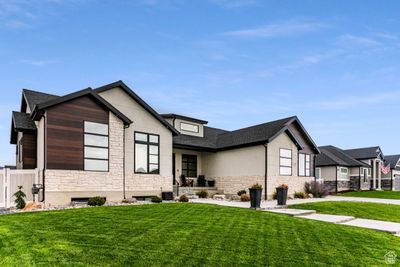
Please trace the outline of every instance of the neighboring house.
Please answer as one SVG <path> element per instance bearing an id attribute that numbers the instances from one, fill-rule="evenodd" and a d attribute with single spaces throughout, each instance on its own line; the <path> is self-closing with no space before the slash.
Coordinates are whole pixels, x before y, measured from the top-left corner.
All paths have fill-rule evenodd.
<path id="1" fill-rule="evenodd" d="M 375 190 L 375 189 L 379 190 L 384 189 L 390 189 L 390 179 L 386 178 L 382 180 L 382 176 L 381 167 L 383 166 L 384 156 L 379 146 L 369 147 L 352 149 L 344 150 L 350 156 L 371 166 L 371 189 Z"/>
<path id="2" fill-rule="evenodd" d="M 205 175 L 207 179 L 214 179 L 219 190 L 223 190 L 226 195 L 233 195 L 243 189 L 248 189 L 253 183 L 259 183 L 265 188 L 267 193 L 264 197 L 271 198 L 277 186 L 284 183 L 289 185 L 289 195 L 297 191 L 303 191 L 305 182 L 314 181 L 314 169 L 315 155 L 319 153 L 318 148 L 306 131 L 297 117 L 291 117 L 250 127 L 232 131 L 228 131 L 205 126 L 207 121 L 197 119 L 175 114 L 164 114 L 163 117 L 181 133 L 173 139 L 174 153 L 174 180 L 179 182 L 179 178 L 182 174 L 193 179 L 200 175 Z"/>
<path id="3" fill-rule="evenodd" d="M 390 165 L 390 172 L 387 174 L 382 174 L 382 178 L 384 182 L 386 179 L 390 179 L 390 185 L 389 187 L 393 190 L 400 191 L 400 155 L 386 155 L 385 158 L 385 166 Z"/>
<path id="4" fill-rule="evenodd" d="M 179 133 L 172 127 L 156 112 L 121 81 L 95 89 L 90 88 L 60 97 L 29 90 L 23 90 L 21 108 L 20 112 L 12 112 L 11 143 L 16 144 L 17 169 L 38 169 L 44 192 L 43 197 L 46 202 L 53 205 L 69 203 L 73 200 L 85 199 L 95 196 L 105 197 L 110 201 L 119 201 L 125 197 L 158 195 L 163 191 L 172 191 L 172 138 Z"/>
<path id="5" fill-rule="evenodd" d="M 370 188 L 371 167 L 367 164 L 354 158 L 343 150 L 334 146 L 325 146 L 319 147 L 320 153 L 316 158 L 316 180 L 322 182 L 327 187 L 330 192 L 336 192 L 354 190 L 369 190 Z"/>

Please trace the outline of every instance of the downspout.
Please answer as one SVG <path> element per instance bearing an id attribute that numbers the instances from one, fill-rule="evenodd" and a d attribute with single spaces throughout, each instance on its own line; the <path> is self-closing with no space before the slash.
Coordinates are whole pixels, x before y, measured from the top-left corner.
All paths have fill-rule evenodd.
<path id="1" fill-rule="evenodd" d="M 394 179 L 393 174 L 393 170 L 392 168 L 390 172 L 391 176 L 391 180 L 390 178 L 391 184 L 391 189 L 389 190 L 393 191 L 393 177 Z"/>
<path id="2" fill-rule="evenodd" d="M 362 168 L 360 166 L 359 168 L 359 191 L 361 191 L 361 172 Z"/>
<path id="3" fill-rule="evenodd" d="M 265 175 L 264 179 L 265 179 L 264 183 L 266 184 L 264 184 L 265 190 L 265 200 L 268 200 L 267 191 L 267 185 L 268 169 L 268 143 L 264 145 L 265 147 Z"/>
<path id="4" fill-rule="evenodd" d="M 44 202 L 45 200 L 45 172 L 47 164 L 47 151 L 46 147 L 47 133 L 47 116 L 45 115 L 43 117 L 44 121 L 44 125 L 43 144 L 43 162 L 44 164 L 42 172 L 42 178 L 43 184 L 42 186 L 43 194 L 41 202 Z"/>
<path id="5" fill-rule="evenodd" d="M 126 178 L 125 161 L 126 157 L 125 152 L 125 145 L 126 129 L 127 129 L 131 126 L 129 125 L 124 125 L 123 138 L 123 199 L 126 199 Z"/>
<path id="6" fill-rule="evenodd" d="M 317 179 L 316 178 L 316 157 L 318 156 L 314 155 L 313 158 L 313 171 L 314 181 L 315 183 Z"/>
<path id="7" fill-rule="evenodd" d="M 336 166 L 336 188 L 335 191 L 337 195 L 338 192 L 338 166 Z"/>

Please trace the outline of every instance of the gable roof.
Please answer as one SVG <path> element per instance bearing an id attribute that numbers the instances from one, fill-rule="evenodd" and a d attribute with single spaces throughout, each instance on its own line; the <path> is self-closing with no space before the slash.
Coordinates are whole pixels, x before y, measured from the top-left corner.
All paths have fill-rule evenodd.
<path id="1" fill-rule="evenodd" d="M 234 131 L 228 131 L 204 126 L 204 137 L 199 137 L 184 135 L 180 134 L 178 137 L 174 137 L 174 147 L 181 147 L 199 149 L 211 150 L 213 151 L 222 150 L 268 143 L 272 141 L 283 132 L 286 132 L 295 144 L 301 149 L 298 141 L 292 132 L 289 127 L 290 123 L 299 122 L 297 116 L 286 118 L 236 130 Z M 315 151 L 319 153 L 318 149 L 315 145 Z M 312 140 L 310 138 L 310 143 L 314 144 Z"/>
<path id="2" fill-rule="evenodd" d="M 354 158 L 348 154 L 343 150 L 337 147 L 333 146 L 323 146 L 318 148 L 321 152 L 322 153 L 316 156 L 316 166 L 318 167 L 329 166 L 335 166 L 356 167 L 369 167 L 369 165 L 358 160 Z"/>
<path id="3" fill-rule="evenodd" d="M 390 164 L 390 168 L 393 169 L 400 170 L 400 167 L 396 167 L 398 162 L 400 161 L 400 155 L 389 155 L 385 156 L 385 164 Z"/>
<path id="4" fill-rule="evenodd" d="M 55 98 L 51 100 L 37 104 L 32 112 L 31 119 L 37 120 L 41 118 L 44 113 L 44 110 L 53 106 L 75 99 L 84 96 L 89 96 L 93 97 L 96 101 L 98 103 L 109 110 L 111 112 L 124 122 L 125 125 L 128 125 L 132 123 L 132 121 L 114 107 L 103 98 L 96 93 L 89 87 L 89 88 L 84 89 L 61 97 Z"/>
<path id="5" fill-rule="evenodd" d="M 373 147 L 368 147 L 362 148 L 350 149 L 344 150 L 346 153 L 356 159 L 360 160 L 367 159 L 371 159 L 376 158 L 380 156 L 383 157 L 382 152 L 379 146 L 375 146 Z"/>
<path id="6" fill-rule="evenodd" d="M 163 118 L 167 118 L 180 119 L 197 123 L 204 124 L 208 124 L 208 121 L 198 119 L 182 115 L 173 113 L 170 113 L 166 114 L 160 114 Z"/>
<path id="7" fill-rule="evenodd" d="M 31 111 L 33 111 L 35 106 L 41 103 L 56 99 L 57 98 L 60 96 L 45 93 L 31 90 L 27 89 L 23 89 L 23 97 L 26 99 L 23 99 L 21 106 L 21 112 L 23 112 L 22 107 L 24 103 L 24 100 L 26 100 L 27 104 L 29 107 Z"/>
<path id="8" fill-rule="evenodd" d="M 137 102 L 147 111 L 162 124 L 168 128 L 175 136 L 179 135 L 179 132 L 173 127 L 158 113 L 151 107 L 142 99 L 127 86 L 123 81 L 119 80 L 119 81 L 102 86 L 95 89 L 93 90 L 97 93 L 99 93 L 118 87 L 120 88 L 130 96 Z"/>
<path id="9" fill-rule="evenodd" d="M 12 144 L 16 144 L 17 140 L 17 132 L 32 132 L 37 130 L 37 128 L 34 122 L 30 117 L 30 115 L 26 113 L 13 111 L 12 114 L 11 132 L 10 139 L 10 143 Z"/>

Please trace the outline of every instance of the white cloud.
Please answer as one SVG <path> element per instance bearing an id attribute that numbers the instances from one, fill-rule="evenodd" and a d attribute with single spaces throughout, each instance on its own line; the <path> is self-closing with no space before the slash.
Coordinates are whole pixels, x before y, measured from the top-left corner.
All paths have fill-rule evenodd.
<path id="1" fill-rule="evenodd" d="M 338 43 L 341 45 L 348 47 L 371 47 L 380 46 L 381 44 L 380 42 L 374 39 L 369 37 L 359 36 L 349 34 L 345 34 L 338 37 Z"/>
<path id="2" fill-rule="evenodd" d="M 271 24 L 255 28 L 246 29 L 231 31 L 224 32 L 223 35 L 228 36 L 244 38 L 267 38 L 284 37 L 296 35 L 303 33 L 311 32 L 319 30 L 323 28 L 327 27 L 327 25 L 319 22 L 311 21 L 303 21 L 289 20 L 291 21 L 280 22 L 282 23 Z"/>
<path id="3" fill-rule="evenodd" d="M 58 61 L 52 60 L 37 60 L 25 59 L 20 61 L 25 64 L 41 67 L 39 66 L 42 66 L 56 63 Z"/>
<path id="4" fill-rule="evenodd" d="M 209 1 L 220 6 L 224 8 L 229 8 L 227 9 L 234 8 L 238 8 L 252 6 L 256 5 L 259 2 L 255 0 L 211 0 Z"/>

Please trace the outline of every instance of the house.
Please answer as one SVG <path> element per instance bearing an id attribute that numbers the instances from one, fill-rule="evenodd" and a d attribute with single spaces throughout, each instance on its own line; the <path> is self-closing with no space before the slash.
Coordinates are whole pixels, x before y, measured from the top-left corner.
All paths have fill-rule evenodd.
<path id="1" fill-rule="evenodd" d="M 204 175 L 209 179 L 215 180 L 218 188 L 228 195 L 234 195 L 240 190 L 246 189 L 256 182 L 264 186 L 264 198 L 271 198 L 277 186 L 284 183 L 289 184 L 289 195 L 297 191 L 303 191 L 305 182 L 309 182 L 314 180 L 315 157 L 319 152 L 317 147 L 297 117 L 291 117 L 233 131 L 227 131 L 206 126 L 207 121 L 175 114 L 164 114 L 163 116 L 180 134 L 173 138 L 173 150 L 174 182 L 182 175 L 194 179 L 200 174 Z"/>
<path id="2" fill-rule="evenodd" d="M 346 151 L 334 146 L 323 146 L 319 147 L 320 153 L 316 158 L 316 180 L 319 181 L 325 185 L 331 193 L 336 193 L 341 191 L 358 190 L 370 190 L 371 167 L 366 163 L 358 160 L 349 155 Z"/>
<path id="3" fill-rule="evenodd" d="M 350 156 L 371 166 L 371 189 L 375 190 L 379 190 L 383 189 L 382 182 L 384 182 L 385 188 L 388 188 L 389 179 L 382 180 L 381 168 L 383 165 L 384 160 L 384 156 L 380 147 L 378 145 L 373 147 L 368 147 L 343 150 Z"/>
<path id="4" fill-rule="evenodd" d="M 382 174 L 382 185 L 383 189 L 393 190 L 398 191 L 400 191 L 400 155 L 386 155 L 385 158 L 385 165 L 389 165 L 390 167 L 390 172 L 386 174 Z M 390 182 L 389 184 L 385 181 L 389 180 Z"/>
<path id="5" fill-rule="evenodd" d="M 320 152 L 297 117 L 292 117 L 233 131 L 229 131 L 208 127 L 206 121 L 174 114 L 159 114 L 121 81 L 118 81 L 95 89 L 87 88 L 64 96 L 60 96 L 24 89 L 22 95 L 20 111 L 12 113 L 11 136 L 11 143 L 16 145 L 16 164 L 18 169 L 36 169 L 39 174 L 39 182 L 43 187 L 41 200 L 50 205 L 64 205 L 74 201 L 82 201 L 94 196 L 104 197 L 109 201 L 119 201 L 127 197 L 147 197 L 173 191 L 173 186 L 182 174 L 195 181 L 198 175 L 205 175 L 208 180 L 214 180 L 217 188 L 227 194 L 236 194 L 237 190 L 245 189 L 255 183 L 262 184 L 266 190 L 263 197 L 272 197 L 275 187 L 283 183 L 289 184 L 289 194 L 303 190 L 305 182 L 314 180 L 315 156 Z"/>

